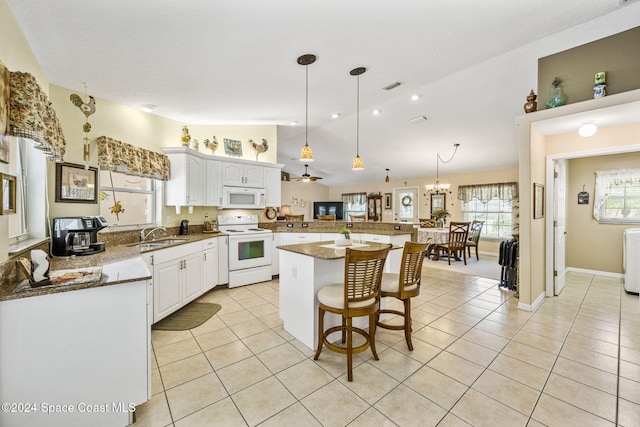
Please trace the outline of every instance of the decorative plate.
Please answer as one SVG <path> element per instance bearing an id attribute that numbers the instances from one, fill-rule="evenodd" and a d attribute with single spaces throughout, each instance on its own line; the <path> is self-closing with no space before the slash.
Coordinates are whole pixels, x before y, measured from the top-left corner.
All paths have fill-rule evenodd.
<path id="1" fill-rule="evenodd" d="M 276 218 L 277 213 L 274 207 L 269 207 L 265 209 L 265 217 L 270 220 Z"/>
<path id="2" fill-rule="evenodd" d="M 228 139 L 224 138 L 226 139 L 223 139 L 225 150 L 225 154 L 230 155 L 228 156 L 242 157 L 242 145 L 241 141 Z"/>

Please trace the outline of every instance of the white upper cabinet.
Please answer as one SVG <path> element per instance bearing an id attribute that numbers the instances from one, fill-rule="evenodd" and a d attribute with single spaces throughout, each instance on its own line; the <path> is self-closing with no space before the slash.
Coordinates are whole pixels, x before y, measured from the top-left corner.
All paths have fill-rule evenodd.
<path id="1" fill-rule="evenodd" d="M 206 175 L 204 205 L 207 206 L 222 206 L 222 162 L 215 160 L 205 160 L 205 177 Z"/>
<path id="2" fill-rule="evenodd" d="M 264 166 L 264 180 L 266 192 L 266 198 L 265 205 L 268 207 L 277 207 L 281 206 L 281 169 L 278 167 L 274 167 Z"/>
<path id="3" fill-rule="evenodd" d="M 170 174 L 170 178 L 166 183 L 166 200 L 165 204 L 169 206 L 202 206 L 204 201 L 205 185 L 203 159 L 185 151 L 181 152 L 168 151 L 165 149 L 171 165 Z"/>
<path id="4" fill-rule="evenodd" d="M 264 167 L 261 165 L 256 165 L 240 164 L 225 162 L 223 166 L 223 185 L 226 186 L 249 187 L 253 187 L 260 188 L 265 186 L 264 178 Z"/>

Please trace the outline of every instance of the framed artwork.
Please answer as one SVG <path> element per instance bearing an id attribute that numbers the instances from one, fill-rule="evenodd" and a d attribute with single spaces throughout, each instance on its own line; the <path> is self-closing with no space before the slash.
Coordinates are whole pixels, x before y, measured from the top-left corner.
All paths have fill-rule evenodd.
<path id="1" fill-rule="evenodd" d="M 0 162 L 5 163 L 9 163 L 10 159 L 10 153 L 8 137 L 9 131 L 9 107 L 10 87 L 9 82 L 10 74 L 8 69 L 0 61 Z"/>
<path id="2" fill-rule="evenodd" d="M 2 185 L 0 189 L 0 200 L 2 200 L 2 209 L 0 210 L 0 214 L 4 215 L 8 214 L 12 214 L 16 213 L 16 177 L 5 173 L 0 173 L 0 176 Z"/>
<path id="3" fill-rule="evenodd" d="M 538 219 L 544 217 L 544 184 L 533 183 L 533 219 Z"/>
<path id="4" fill-rule="evenodd" d="M 390 193 L 386 193 L 384 194 L 385 208 L 386 210 L 392 209 L 392 194 Z"/>
<path id="5" fill-rule="evenodd" d="M 233 140 L 224 138 L 223 140 L 224 144 L 225 152 L 228 156 L 242 157 L 242 142 L 238 140 Z"/>
<path id="6" fill-rule="evenodd" d="M 97 168 L 91 166 L 87 169 L 82 165 L 67 163 L 58 163 L 56 166 L 55 202 L 78 203 L 97 203 Z"/>
<path id="7" fill-rule="evenodd" d="M 431 194 L 430 203 L 430 211 L 433 216 L 433 211 L 437 210 L 438 209 L 444 209 L 446 205 L 446 194 Z"/>

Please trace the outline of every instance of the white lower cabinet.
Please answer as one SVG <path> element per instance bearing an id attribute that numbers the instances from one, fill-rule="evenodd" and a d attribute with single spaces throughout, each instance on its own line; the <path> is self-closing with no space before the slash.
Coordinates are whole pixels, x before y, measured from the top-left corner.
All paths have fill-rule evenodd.
<path id="1" fill-rule="evenodd" d="M 154 324 L 158 321 L 177 310 L 203 293 L 202 266 L 202 242 L 195 242 L 156 251 L 151 254 L 153 277 L 154 299 Z"/>
<path id="2" fill-rule="evenodd" d="M 202 248 L 203 278 L 204 293 L 205 292 L 215 287 L 219 283 L 218 270 L 218 262 L 219 258 L 218 249 L 218 238 L 206 239 L 202 244 Z"/>
<path id="3" fill-rule="evenodd" d="M 218 239 L 218 284 L 220 285 L 229 284 L 229 247 L 228 236 L 219 236 Z"/>
<path id="4" fill-rule="evenodd" d="M 272 233 L 273 244 L 272 247 L 272 276 L 279 275 L 279 250 L 276 248 L 281 245 L 281 233 Z"/>

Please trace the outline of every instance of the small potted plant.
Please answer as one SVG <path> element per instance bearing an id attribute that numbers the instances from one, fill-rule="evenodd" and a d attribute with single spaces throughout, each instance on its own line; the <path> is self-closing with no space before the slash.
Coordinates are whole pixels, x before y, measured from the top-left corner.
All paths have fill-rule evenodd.
<path id="1" fill-rule="evenodd" d="M 432 218 L 433 216 L 436 220 L 437 226 L 442 229 L 446 221 L 446 217 L 448 217 L 452 215 L 444 208 L 437 208 L 439 209 L 435 209 L 432 213 Z"/>
<path id="2" fill-rule="evenodd" d="M 348 246 L 352 244 L 352 242 L 350 238 L 350 230 L 344 226 L 340 229 L 338 237 L 335 240 L 335 244 L 339 246 Z"/>

